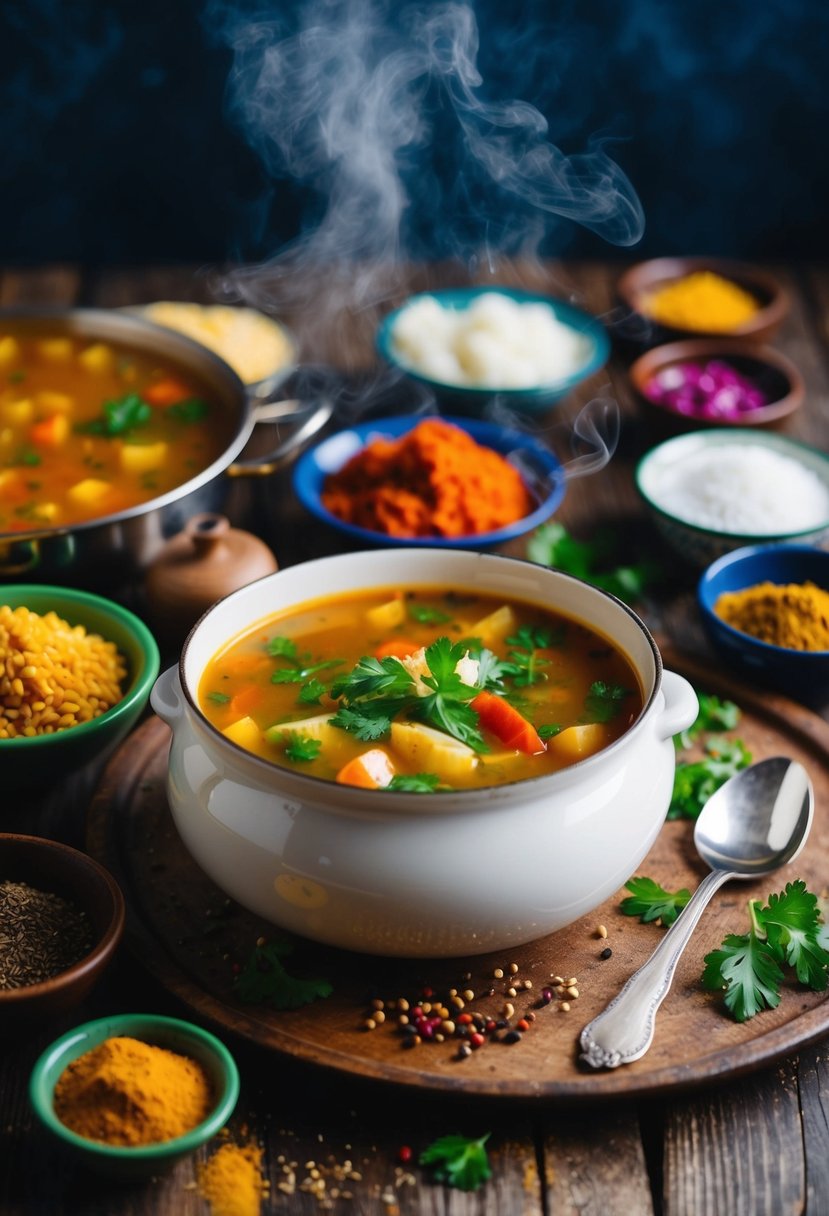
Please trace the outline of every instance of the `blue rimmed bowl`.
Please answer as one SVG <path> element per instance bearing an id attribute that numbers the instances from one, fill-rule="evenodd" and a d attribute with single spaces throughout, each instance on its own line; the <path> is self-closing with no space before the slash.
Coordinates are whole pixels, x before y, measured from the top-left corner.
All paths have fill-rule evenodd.
<path id="1" fill-rule="evenodd" d="M 296 495 L 309 512 L 334 529 L 364 544 L 439 548 L 488 549 L 525 534 L 549 518 L 561 504 L 565 493 L 565 474 L 562 466 L 548 447 L 535 437 L 518 429 L 468 418 L 446 417 L 441 419 L 463 430 L 479 444 L 492 449 L 510 460 L 519 470 L 536 504 L 531 513 L 513 523 L 494 531 L 454 537 L 396 537 L 345 522 L 327 510 L 321 499 L 326 477 L 337 472 L 351 459 L 377 438 L 397 439 L 412 430 L 424 417 L 407 415 L 385 418 L 360 424 L 334 434 L 307 451 L 294 466 L 293 482 Z"/>
<path id="2" fill-rule="evenodd" d="M 100 1173 L 125 1180 L 140 1179 L 165 1170 L 203 1145 L 223 1127 L 234 1110 L 239 1094 L 239 1074 L 234 1059 L 221 1041 L 198 1025 L 179 1019 L 155 1014 L 122 1014 L 102 1018 L 78 1026 L 57 1039 L 39 1057 L 30 1077 L 29 1096 L 35 1114 L 47 1131 L 62 1144 L 65 1150 L 88 1168 Z M 54 1089 L 66 1068 L 76 1059 L 116 1036 L 130 1037 L 196 1060 L 204 1069 L 211 1083 L 214 1103 L 206 1119 L 185 1134 L 163 1142 L 132 1146 L 115 1145 L 89 1139 L 76 1133 L 60 1120 L 54 1109 Z"/>
<path id="3" fill-rule="evenodd" d="M 539 293 L 494 285 L 486 287 L 471 287 L 440 290 L 410 297 L 403 305 L 389 313 L 380 324 L 376 337 L 376 350 L 386 362 L 420 383 L 428 386 L 445 406 L 473 414 L 480 413 L 496 397 L 501 405 L 521 413 L 540 413 L 559 402 L 580 383 L 602 368 L 609 358 L 610 344 L 606 330 L 597 318 L 564 301 Z M 512 388 L 448 382 L 429 376 L 407 361 L 395 344 L 395 328 L 402 314 L 416 302 L 426 297 L 434 298 L 443 309 L 456 313 L 468 310 L 475 301 L 488 294 L 501 295 L 519 304 L 541 304 L 550 310 L 554 318 L 583 337 L 585 344 L 584 358 L 572 372 L 554 380 L 527 387 Z"/>
<path id="4" fill-rule="evenodd" d="M 730 665 L 755 681 L 808 700 L 821 697 L 829 702 L 829 650 L 807 651 L 781 647 L 767 643 L 726 623 L 715 611 L 715 605 L 722 594 L 741 591 L 765 582 L 781 585 L 812 583 L 829 593 L 829 552 L 807 545 L 748 545 L 725 554 L 707 568 L 698 583 L 697 600 L 705 630 L 713 646 Z"/>

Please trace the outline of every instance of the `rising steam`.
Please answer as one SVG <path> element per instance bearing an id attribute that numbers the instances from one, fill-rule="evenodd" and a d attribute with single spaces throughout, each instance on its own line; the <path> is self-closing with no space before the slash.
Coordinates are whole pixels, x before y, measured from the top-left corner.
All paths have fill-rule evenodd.
<path id="1" fill-rule="evenodd" d="M 636 243 L 643 233 L 643 216 L 639 200 L 624 173 L 599 146 L 568 157 L 550 140 L 547 119 L 529 102 L 489 100 L 478 66 L 478 30 L 472 8 L 459 2 L 398 9 L 379 0 L 317 0 L 301 9 L 297 28 L 290 32 L 277 10 L 254 0 L 252 9 L 210 0 L 207 11 L 208 26 L 234 53 L 228 92 L 228 108 L 275 182 L 273 206 L 279 207 L 278 181 L 289 179 L 306 192 L 302 232 L 267 265 L 240 270 L 224 288 L 259 306 L 303 311 L 303 270 L 324 269 L 331 319 L 338 307 L 364 308 L 385 299 L 395 284 L 387 275 L 425 242 L 435 255 L 470 261 L 474 256 L 534 255 L 554 221 L 574 220 L 620 246 Z"/>

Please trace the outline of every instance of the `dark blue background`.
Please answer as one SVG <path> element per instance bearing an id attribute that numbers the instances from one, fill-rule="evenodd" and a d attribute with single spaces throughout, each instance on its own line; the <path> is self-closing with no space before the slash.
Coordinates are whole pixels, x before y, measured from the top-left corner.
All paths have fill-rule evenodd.
<path id="1" fill-rule="evenodd" d="M 579 152 L 598 134 L 637 190 L 647 218 L 635 255 L 702 252 L 761 258 L 825 258 L 829 245 L 825 219 L 829 169 L 826 138 L 829 96 L 825 82 L 829 4 L 773 0 L 564 0 L 560 3 L 481 3 L 477 4 L 483 96 L 529 100 L 548 118 L 550 139 L 569 153 Z M 5 263 L 71 259 L 87 263 L 248 259 L 272 255 L 320 212 L 314 189 L 269 175 L 226 110 L 225 92 L 233 58 L 213 19 L 196 0 L 142 0 L 118 5 L 101 0 L 22 0 L 5 8 L 0 36 L 6 59 L 0 87 L 0 256 Z M 462 237 L 443 231 L 426 210 L 408 216 L 408 248 L 435 257 L 476 245 L 480 234 L 475 218 L 458 217 Z M 602 257 L 630 255 L 570 221 L 554 223 L 541 248 L 547 254 Z M 437 151 L 437 169 L 446 169 L 461 151 L 449 128 Z M 288 32 L 299 18 L 300 5 L 272 0 Z M 267 0 L 243 0 L 248 14 L 267 11 Z M 336 14 L 336 0 L 320 0 L 319 14 Z"/>

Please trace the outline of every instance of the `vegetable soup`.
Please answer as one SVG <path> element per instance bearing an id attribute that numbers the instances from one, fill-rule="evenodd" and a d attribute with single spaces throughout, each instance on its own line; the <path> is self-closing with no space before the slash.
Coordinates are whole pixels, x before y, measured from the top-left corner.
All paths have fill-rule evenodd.
<path id="1" fill-rule="evenodd" d="M 228 424 L 217 426 L 214 405 L 194 378 L 153 355 L 61 331 L 22 327 L 12 330 L 0 328 L 0 532 L 17 532 L 76 523 L 120 512 L 171 491 L 211 464 L 230 440 Z"/>
<path id="2" fill-rule="evenodd" d="M 621 736 L 642 711 L 643 696 L 633 667 L 610 641 L 575 620 L 529 603 L 436 588 L 401 591 L 382 588 L 308 602 L 261 623 L 227 645 L 208 663 L 198 690 L 199 706 L 211 723 L 233 742 L 276 764 L 342 784 L 416 792 L 497 785 L 548 774 L 597 752 Z"/>

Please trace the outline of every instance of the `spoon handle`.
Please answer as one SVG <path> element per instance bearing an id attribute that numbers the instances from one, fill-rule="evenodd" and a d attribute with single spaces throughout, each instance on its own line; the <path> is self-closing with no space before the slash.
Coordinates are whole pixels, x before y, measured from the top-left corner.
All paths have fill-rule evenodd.
<path id="1" fill-rule="evenodd" d="M 717 889 L 733 875 L 729 870 L 714 869 L 704 878 L 684 909 L 647 961 L 628 980 L 617 996 L 581 1031 L 580 1042 L 582 1050 L 581 1059 L 594 1068 L 614 1068 L 637 1059 L 645 1054 L 653 1039 L 657 1010 L 668 992 L 679 960 L 706 906 Z"/>

